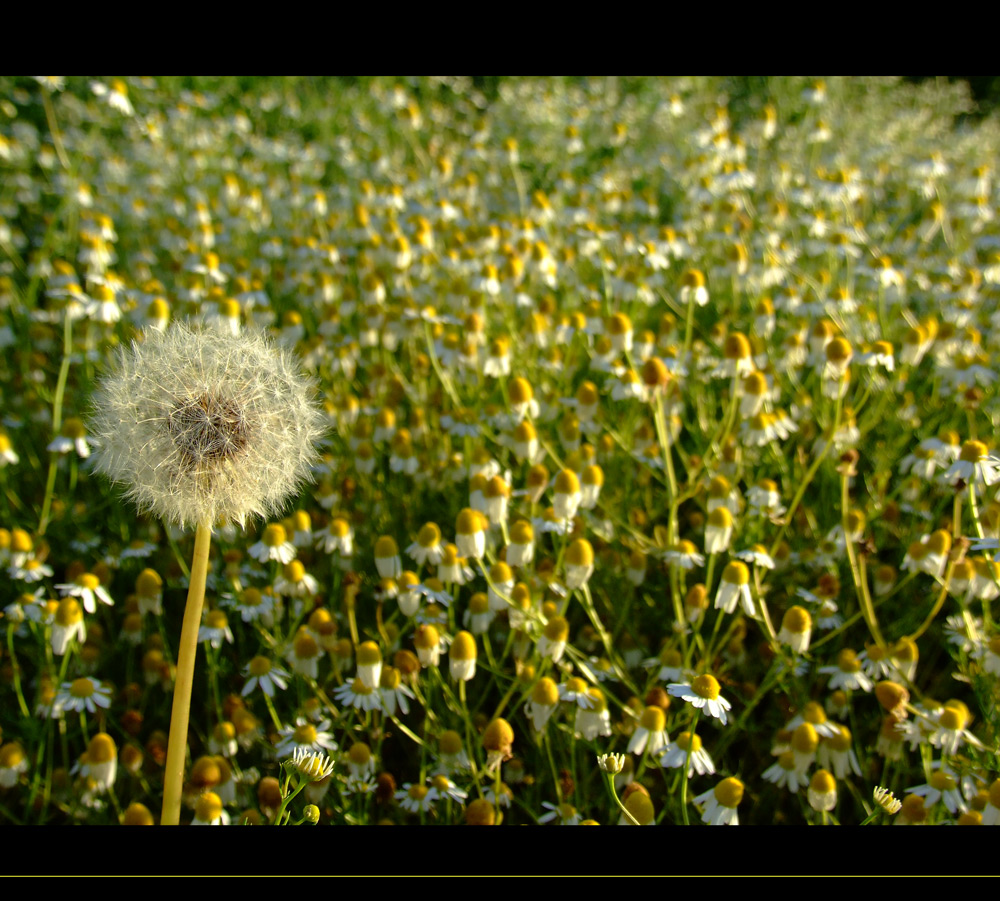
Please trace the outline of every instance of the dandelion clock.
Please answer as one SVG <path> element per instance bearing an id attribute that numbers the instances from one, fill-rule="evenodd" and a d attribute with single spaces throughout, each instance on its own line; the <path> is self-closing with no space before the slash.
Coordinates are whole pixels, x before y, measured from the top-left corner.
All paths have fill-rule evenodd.
<path id="1" fill-rule="evenodd" d="M 94 456 L 96 470 L 123 488 L 141 512 L 154 514 L 170 523 L 196 529 L 191 576 L 179 650 L 164 787 L 163 824 L 178 824 L 195 653 L 204 597 L 211 529 L 229 523 L 244 525 L 249 518 L 274 516 L 309 477 L 322 427 L 311 383 L 303 377 L 290 354 L 273 346 L 262 334 L 201 331 L 179 324 L 165 330 L 146 330 L 141 340 L 122 352 L 117 369 L 105 378 L 95 396 L 89 430 L 99 444 Z"/>

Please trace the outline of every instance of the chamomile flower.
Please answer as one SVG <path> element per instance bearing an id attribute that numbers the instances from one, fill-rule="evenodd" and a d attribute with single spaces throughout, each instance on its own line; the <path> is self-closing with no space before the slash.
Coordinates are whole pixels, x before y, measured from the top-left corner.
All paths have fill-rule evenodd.
<path id="1" fill-rule="evenodd" d="M 585 539 L 579 538 L 573 541 L 567 549 L 564 557 L 565 573 L 565 587 L 570 590 L 581 588 L 587 583 L 594 569 L 594 553 L 590 542 Z"/>
<path id="2" fill-rule="evenodd" d="M 595 687 L 586 689 L 586 696 L 591 705 L 586 708 L 578 704 L 575 718 L 574 731 L 588 741 L 592 741 L 599 736 L 611 736 L 611 723 L 605 695 L 601 690 Z"/>
<path id="3" fill-rule="evenodd" d="M 13 579 L 25 582 L 29 584 L 40 581 L 45 578 L 50 578 L 53 574 L 53 569 L 37 559 L 33 558 L 28 560 L 21 566 L 10 566 L 8 569 L 8 575 Z"/>
<path id="4" fill-rule="evenodd" d="M 223 803 L 219 795 L 213 792 L 206 792 L 199 796 L 195 804 L 195 814 L 190 825 L 231 825 L 231 816 L 224 808 Z"/>
<path id="5" fill-rule="evenodd" d="M 109 606 L 113 606 L 114 602 L 107 590 L 102 586 L 100 578 L 95 574 L 88 572 L 82 572 L 73 583 L 55 585 L 64 597 L 69 596 L 80 598 L 87 613 L 96 614 L 98 600 Z"/>
<path id="6" fill-rule="evenodd" d="M 265 528 L 260 541 L 251 546 L 248 550 L 249 555 L 263 563 L 276 560 L 282 564 L 290 563 L 297 556 L 297 550 L 294 544 L 288 540 L 285 528 L 279 523 L 271 523 Z"/>
<path id="7" fill-rule="evenodd" d="M 967 806 L 961 794 L 958 778 L 954 772 L 940 761 L 933 761 L 931 765 L 932 773 L 927 783 L 906 789 L 907 793 L 923 797 L 925 806 L 929 808 L 933 807 L 938 801 L 942 801 L 950 814 L 954 815 L 960 811 L 965 812 Z"/>
<path id="8" fill-rule="evenodd" d="M 663 556 L 668 564 L 677 566 L 685 570 L 690 570 L 704 565 L 705 560 L 703 555 L 697 552 L 697 548 L 691 541 L 683 540 L 664 552 Z"/>
<path id="9" fill-rule="evenodd" d="M 549 719 L 555 711 L 560 699 L 559 688 L 550 677 L 541 677 L 533 688 L 530 701 L 524 710 L 531 722 L 536 732 L 542 732 Z"/>
<path id="10" fill-rule="evenodd" d="M 706 673 L 696 677 L 689 683 L 672 683 L 667 686 L 667 691 L 671 696 L 680 698 L 696 707 L 704 710 L 709 716 L 719 719 L 724 726 L 727 722 L 727 711 L 731 710 L 731 703 L 721 696 L 719 682 L 710 674 Z"/>
<path id="11" fill-rule="evenodd" d="M 55 438 L 46 448 L 51 452 L 62 454 L 66 454 L 75 450 L 80 459 L 87 459 L 91 454 L 90 446 L 87 440 L 86 428 L 80 419 L 73 417 L 69 417 L 63 423 L 60 435 Z"/>
<path id="12" fill-rule="evenodd" d="M 807 801 L 813 809 L 819 811 L 832 811 L 837 805 L 837 793 L 836 782 L 832 774 L 824 769 L 820 769 L 813 776 L 809 783 L 807 791 Z"/>
<path id="13" fill-rule="evenodd" d="M 88 676 L 83 676 L 71 682 L 65 682 L 61 684 L 56 694 L 53 704 L 54 711 L 58 710 L 60 715 L 74 711 L 92 713 L 96 713 L 99 708 L 108 709 L 111 704 L 111 691 L 98 680 Z"/>
<path id="14" fill-rule="evenodd" d="M 286 653 L 286 657 L 293 671 L 312 679 L 318 678 L 318 664 L 325 651 L 317 639 L 306 626 L 301 626 L 293 639 L 292 644 Z"/>
<path id="15" fill-rule="evenodd" d="M 229 626 L 227 617 L 223 611 L 216 609 L 207 611 L 203 625 L 199 629 L 198 642 L 207 641 L 215 649 L 221 648 L 223 641 L 233 644 L 235 638 Z"/>
<path id="16" fill-rule="evenodd" d="M 51 644 L 53 652 L 57 657 L 65 654 L 71 640 L 75 639 L 81 646 L 86 639 L 86 630 L 84 622 L 83 611 L 79 603 L 72 597 L 66 597 L 59 603 L 51 629 Z"/>
<path id="17" fill-rule="evenodd" d="M 754 605 L 749 586 L 750 574 L 746 564 L 737 560 L 729 562 L 723 571 L 714 604 L 715 608 L 729 614 L 734 612 L 739 602 L 747 616 L 754 617 Z"/>
<path id="18" fill-rule="evenodd" d="M 377 687 L 370 687 L 359 677 L 352 681 L 346 682 L 335 690 L 334 695 L 336 699 L 340 704 L 362 710 L 380 710 L 382 706 L 382 697 Z"/>
<path id="19" fill-rule="evenodd" d="M 794 754 L 790 749 L 779 754 L 777 761 L 763 772 L 762 777 L 765 781 L 771 782 L 781 788 L 785 788 L 794 793 L 807 784 L 808 778 L 804 771 L 799 771 Z"/>
<path id="20" fill-rule="evenodd" d="M 486 548 L 486 531 L 489 521 L 482 513 L 471 508 L 465 508 L 459 514 L 456 521 L 456 535 L 455 544 L 460 555 L 480 560 L 485 554 Z"/>
<path id="21" fill-rule="evenodd" d="M 415 694 L 402 681 L 402 673 L 397 667 L 385 666 L 382 670 L 379 686 L 383 709 L 391 716 L 396 716 L 397 709 L 404 715 L 409 714 L 409 700 L 415 700 Z"/>
<path id="22" fill-rule="evenodd" d="M 310 782 L 319 782 L 329 777 L 334 772 L 334 764 L 331 758 L 325 753 L 315 751 L 301 746 L 297 746 L 293 749 L 292 764 L 304 779 Z"/>
<path id="23" fill-rule="evenodd" d="M 789 645 L 795 653 L 800 654 L 807 652 L 809 647 L 812 627 L 812 617 L 806 609 L 798 605 L 794 605 L 786 611 L 783 617 L 781 627 L 777 637 L 779 642 Z"/>
<path id="24" fill-rule="evenodd" d="M 579 825 L 582 819 L 582 817 L 575 807 L 566 803 L 554 804 L 547 802 L 542 802 L 541 806 L 548 811 L 538 818 L 538 824 L 544 824 L 553 823 L 556 825 Z"/>
<path id="25" fill-rule="evenodd" d="M 466 557 L 461 556 L 456 544 L 444 544 L 442 557 L 437 570 L 437 578 L 443 584 L 465 585 L 474 578 L 474 571 L 466 564 Z"/>
<path id="26" fill-rule="evenodd" d="M 670 741 L 666 729 L 666 719 L 664 709 L 658 706 L 647 706 L 643 712 L 629 742 L 627 751 L 639 755 L 648 749 L 649 755 L 656 755 L 664 749 Z"/>
<path id="27" fill-rule="evenodd" d="M 427 812 L 433 809 L 434 803 L 439 795 L 432 796 L 426 784 L 418 783 L 404 783 L 394 796 L 404 810 L 411 813 Z"/>
<path id="28" fill-rule="evenodd" d="M 696 771 L 700 775 L 710 775 L 715 773 L 715 767 L 711 757 L 704 748 L 701 738 L 696 734 L 686 731 L 678 734 L 675 740 L 669 743 L 660 751 L 659 760 L 661 767 L 668 768 L 678 768 L 688 765 L 688 778 L 692 777 Z"/>
<path id="29" fill-rule="evenodd" d="M 241 693 L 242 697 L 247 697 L 259 688 L 268 697 L 273 698 L 277 690 L 285 690 L 287 686 L 288 673 L 279 667 L 273 665 L 267 657 L 257 656 L 252 659 L 243 670 L 244 676 L 248 677 Z"/>
<path id="30" fill-rule="evenodd" d="M 852 734 L 844 725 L 839 725 L 835 734 L 826 736 L 821 739 L 817 753 L 816 759 L 820 766 L 832 770 L 838 779 L 845 779 L 850 771 L 859 776 L 861 772 L 859 762 L 852 745 Z"/>
<path id="31" fill-rule="evenodd" d="M 818 673 L 831 676 L 827 686 L 831 690 L 843 689 L 849 691 L 858 690 L 866 692 L 872 692 L 875 683 L 862 671 L 862 665 L 857 654 L 851 648 L 844 648 L 838 653 L 836 665 L 818 667 Z"/>
<path id="32" fill-rule="evenodd" d="M 739 825 L 737 809 L 743 798 L 744 790 L 744 784 L 738 779 L 731 777 L 721 781 L 715 788 L 694 798 L 694 803 L 699 806 L 704 806 L 702 817 L 703 822 L 710 825 Z"/>
<path id="33" fill-rule="evenodd" d="M 977 748 L 984 748 L 982 742 L 966 728 L 971 717 L 966 706 L 960 702 L 948 702 L 941 710 L 937 718 L 936 727 L 930 735 L 929 740 L 932 745 L 941 749 L 942 753 L 948 756 L 954 756 L 965 742 Z"/>
<path id="34" fill-rule="evenodd" d="M 293 560 L 283 566 L 282 574 L 275 580 L 274 587 L 275 594 L 297 598 L 313 598 L 319 591 L 319 584 L 316 578 L 307 572 L 301 561 Z"/>
<path id="35" fill-rule="evenodd" d="M 468 793 L 462 790 L 449 778 L 444 774 L 438 774 L 430 777 L 431 788 L 427 795 L 431 803 L 438 800 L 450 800 L 460 804 L 464 802 L 468 797 Z"/>
<path id="36" fill-rule="evenodd" d="M 419 566 L 429 563 L 437 567 L 443 557 L 443 547 L 441 543 L 441 532 L 436 523 L 427 522 L 420 530 L 415 541 L 407 547 L 406 552 Z"/>
<path id="37" fill-rule="evenodd" d="M 317 548 L 322 550 L 326 555 L 335 553 L 345 558 L 353 557 L 353 531 L 347 519 L 343 517 L 334 517 L 326 527 L 315 532 L 314 536 Z"/>
<path id="38" fill-rule="evenodd" d="M 705 531 L 705 552 L 709 554 L 724 552 L 728 549 L 733 531 L 733 518 L 728 508 L 724 507 L 717 507 L 709 514 Z"/>
<path id="39" fill-rule="evenodd" d="M 278 597 L 269 589 L 262 591 L 251 587 L 243 590 L 234 598 L 229 598 L 225 601 L 229 607 L 239 612 L 241 620 L 245 623 L 253 623 L 259 620 L 265 627 L 269 628 L 273 625 L 274 609 Z"/>
<path id="40" fill-rule="evenodd" d="M 28 770 L 29 763 L 28 758 L 22 746 L 16 740 L 0 746 L 0 788 L 9 789 L 17 785 L 20 776 Z"/>
<path id="41" fill-rule="evenodd" d="M 314 725 L 303 717 L 298 717 L 294 726 L 284 726 L 279 731 L 279 738 L 275 746 L 275 751 L 279 758 L 286 758 L 292 756 L 298 748 L 311 753 L 335 752 L 338 746 L 331 733 L 327 731 L 331 724 L 331 720 L 323 719 Z"/>

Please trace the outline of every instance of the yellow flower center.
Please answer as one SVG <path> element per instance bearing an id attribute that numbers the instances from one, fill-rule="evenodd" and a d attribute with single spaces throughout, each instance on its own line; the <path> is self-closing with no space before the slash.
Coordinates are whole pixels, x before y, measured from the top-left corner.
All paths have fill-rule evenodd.
<path id="1" fill-rule="evenodd" d="M 310 724 L 304 724 L 296 727 L 292 737 L 295 744 L 302 745 L 311 745 L 317 740 L 318 734 L 316 728 Z"/>
<path id="2" fill-rule="evenodd" d="M 248 670 L 252 676 L 260 677 L 268 674 L 271 670 L 271 663 L 266 657 L 260 656 L 256 656 L 249 663 Z"/>
<path id="3" fill-rule="evenodd" d="M 89 698 L 95 693 L 96 687 L 92 680 L 85 677 L 81 677 L 72 682 L 70 688 L 70 693 L 73 697 L 80 698 Z"/>
<path id="4" fill-rule="evenodd" d="M 714 790 L 714 794 L 717 801 L 720 805 L 732 809 L 737 807 L 742 800 L 744 791 L 744 784 L 739 780 L 733 777 L 724 780 L 717 785 Z"/>
<path id="5" fill-rule="evenodd" d="M 286 543 L 287 539 L 286 531 L 282 525 L 278 524 L 269 524 L 265 529 L 262 539 L 262 542 L 269 547 L 277 547 Z"/>
<path id="6" fill-rule="evenodd" d="M 691 681 L 691 689 L 700 697 L 710 700 L 714 700 L 718 698 L 720 694 L 720 686 L 715 677 L 710 674 L 702 674 Z"/>

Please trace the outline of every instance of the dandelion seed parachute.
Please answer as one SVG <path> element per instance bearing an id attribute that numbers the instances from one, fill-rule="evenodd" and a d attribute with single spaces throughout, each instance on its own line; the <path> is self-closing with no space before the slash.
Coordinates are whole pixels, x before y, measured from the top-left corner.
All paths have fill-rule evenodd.
<path id="1" fill-rule="evenodd" d="M 151 512 L 176 525 L 237 523 L 243 526 L 248 518 L 273 516 L 311 474 L 310 467 L 318 457 L 315 445 L 322 433 L 321 415 L 313 400 L 312 384 L 300 374 L 290 353 L 273 346 L 262 334 L 244 332 L 237 336 L 198 330 L 179 324 L 164 331 L 150 330 L 128 350 L 123 350 L 117 370 L 104 379 L 95 397 L 89 428 L 100 444 L 95 454 L 95 469 L 126 488 L 128 496 L 142 512 Z"/>

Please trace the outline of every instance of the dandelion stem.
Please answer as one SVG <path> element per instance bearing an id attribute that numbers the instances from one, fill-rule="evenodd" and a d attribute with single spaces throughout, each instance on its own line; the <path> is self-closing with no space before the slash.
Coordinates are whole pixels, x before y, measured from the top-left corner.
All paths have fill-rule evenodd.
<path id="1" fill-rule="evenodd" d="M 181 793 L 184 772 L 193 679 L 207 574 L 211 529 L 208 523 L 199 523 L 196 532 L 188 595 L 184 614 L 178 655 L 176 679 L 174 689 L 164 781 L 164 792 L 161 825 L 178 825 L 180 817 Z"/>

